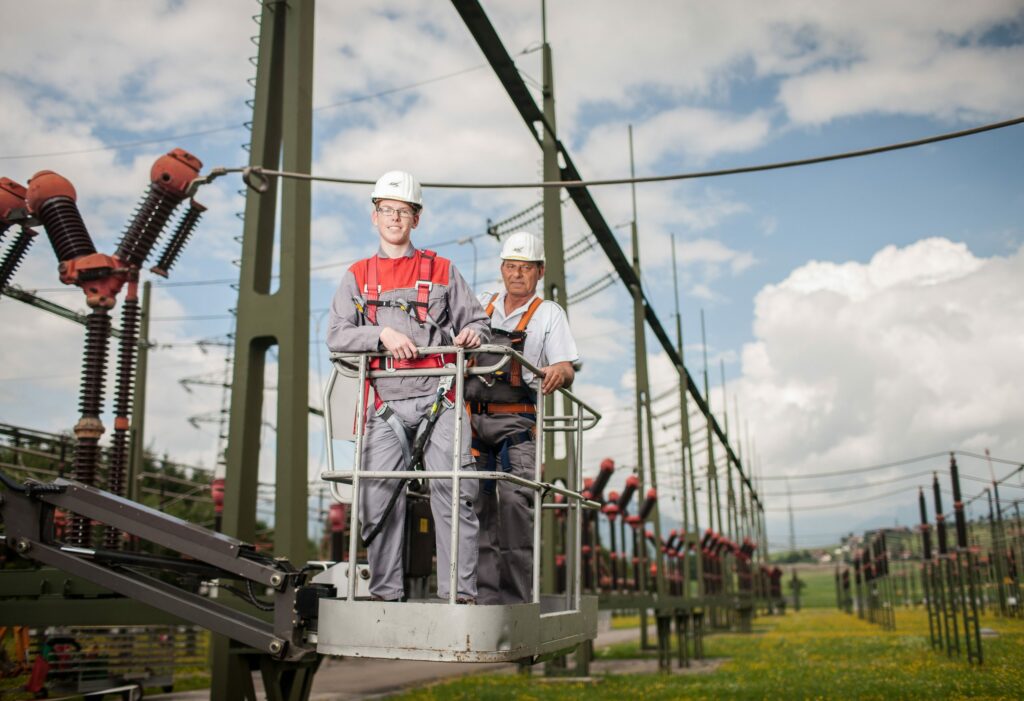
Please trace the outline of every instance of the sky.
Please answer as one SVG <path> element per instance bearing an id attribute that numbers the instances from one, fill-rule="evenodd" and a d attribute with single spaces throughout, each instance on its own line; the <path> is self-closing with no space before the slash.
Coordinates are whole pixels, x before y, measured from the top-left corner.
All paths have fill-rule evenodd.
<path id="1" fill-rule="evenodd" d="M 760 478 L 773 550 L 788 544 L 789 485 L 798 545 L 829 545 L 844 533 L 914 520 L 916 488 L 949 462 L 943 457 L 826 479 L 819 475 L 950 451 L 991 452 L 997 478 L 1024 462 L 1024 401 L 1015 389 L 1024 337 L 1019 321 L 1024 303 L 1024 125 L 952 141 L 860 159 L 757 174 L 639 185 L 636 212 L 645 290 L 664 327 L 674 329 L 671 238 L 675 237 L 687 366 L 702 378 L 701 313 L 705 319 L 711 406 L 723 425 L 727 417 L 747 464 Z M 641 176 L 719 169 L 857 150 L 1024 116 L 1024 2 L 648 2 L 552 0 L 547 7 L 547 35 L 553 51 L 558 132 L 582 175 L 590 179 L 624 177 L 630 169 L 628 130 L 632 125 L 635 170 Z M 39 169 L 57 170 L 74 182 L 83 216 L 100 250 L 112 251 L 145 185 L 152 160 L 174 147 L 187 148 L 209 167 L 245 165 L 255 44 L 255 0 L 140 2 L 97 0 L 87 10 L 56 1 L 2 2 L 4 62 L 0 69 L 0 174 L 24 183 Z M 540 179 L 540 152 L 453 7 L 439 2 L 321 2 L 315 14 L 313 173 L 367 179 L 400 167 L 428 182 L 534 182 Z M 201 190 L 208 212 L 168 283 L 154 283 L 147 445 L 187 464 L 213 466 L 225 359 L 222 343 L 231 329 L 243 184 L 233 175 Z M 67 430 L 75 423 L 82 327 L 8 299 L 1 300 L 0 421 L 46 430 Z M 575 388 L 606 414 L 587 444 L 588 473 L 607 455 L 620 465 L 613 488 L 633 467 L 631 301 L 619 282 L 568 309 L 585 364 Z M 415 242 L 451 258 L 480 291 L 495 290 L 498 246 L 485 228 L 540 201 L 540 190 L 429 190 Z M 348 262 L 374 252 L 367 186 L 314 185 L 310 398 L 317 405 L 329 365 L 321 346 L 330 296 Z M 483 6 L 539 103 L 541 4 L 491 2 Z M 80 291 L 60 287 L 49 246 L 39 240 L 13 282 L 70 308 L 85 309 Z M 676 410 L 670 397 L 658 402 L 657 461 L 667 515 L 678 515 L 678 459 L 667 424 Z M 591 189 L 627 254 L 632 213 L 628 185 Z M 612 267 L 595 246 L 568 263 L 568 295 L 602 278 Z M 675 373 L 653 338 L 647 338 L 654 396 L 672 388 Z M 566 247 L 589 235 L 582 220 L 570 204 L 563 209 Z M 324 467 L 323 437 L 314 419 L 310 439 L 310 480 Z M 986 461 L 962 456 L 964 474 L 989 479 Z M 1019 477 L 1003 490 L 1010 499 L 1024 495 Z M 274 466 L 265 458 L 261 478 L 271 481 Z M 273 449 L 273 428 L 267 426 L 263 446 Z"/>

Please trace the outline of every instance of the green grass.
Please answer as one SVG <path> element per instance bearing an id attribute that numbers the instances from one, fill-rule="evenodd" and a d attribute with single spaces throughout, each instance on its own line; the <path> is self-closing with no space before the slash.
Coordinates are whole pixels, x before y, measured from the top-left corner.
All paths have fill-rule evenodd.
<path id="1" fill-rule="evenodd" d="M 834 568 L 830 566 L 805 566 L 797 566 L 797 573 L 799 578 L 804 584 L 800 596 L 801 607 L 812 608 L 836 608 L 836 602 Z M 788 595 L 792 592 L 789 586 L 792 572 L 787 567 L 784 579 L 784 593 Z"/>
<path id="2" fill-rule="evenodd" d="M 453 699 L 628 699 L 634 701 L 653 699 L 943 699 L 947 698 L 1020 699 L 1024 688 L 1024 621 L 986 618 L 982 624 L 999 632 L 998 637 L 984 639 L 985 666 L 970 668 L 965 661 L 930 650 L 925 612 L 898 610 L 896 631 L 890 632 L 833 609 L 808 609 L 781 617 L 759 617 L 753 634 L 716 634 L 705 640 L 706 656 L 727 660 L 716 672 L 694 675 L 609 675 L 596 682 L 547 684 L 516 676 L 482 675 L 420 689 L 398 697 L 406 701 Z M 604 650 L 599 658 L 610 659 L 639 655 L 637 641 Z"/>

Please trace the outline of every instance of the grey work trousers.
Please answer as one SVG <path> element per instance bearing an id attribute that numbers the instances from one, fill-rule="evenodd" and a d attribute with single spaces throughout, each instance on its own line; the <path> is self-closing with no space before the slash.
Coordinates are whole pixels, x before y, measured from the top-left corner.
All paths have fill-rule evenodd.
<path id="1" fill-rule="evenodd" d="M 508 604 L 532 602 L 534 490 L 510 482 L 499 480 L 491 487 L 483 484 L 475 506 L 480 526 L 477 583 L 479 593 L 478 602 L 482 604 Z M 534 428 L 534 420 L 518 415 L 481 415 L 473 415 L 474 434 L 481 444 L 497 446 L 507 437 Z M 531 439 L 508 447 L 510 474 L 531 480 L 536 479 L 536 441 Z M 489 468 L 487 452 L 482 451 L 476 462 L 479 470 L 504 470 L 500 456 L 496 454 L 494 466 Z"/>
<path id="2" fill-rule="evenodd" d="M 406 495 L 404 487 L 387 521 L 368 549 L 371 594 L 388 600 L 404 598 L 404 579 L 403 556 L 405 529 Z M 476 599 L 476 585 L 478 521 L 473 507 L 479 487 L 476 479 L 461 479 L 460 484 L 459 517 L 460 521 L 458 557 L 457 596 Z M 372 405 L 368 409 L 362 456 L 362 469 L 369 471 L 407 470 L 399 440 L 391 426 L 377 415 Z M 451 561 L 451 540 L 452 488 L 450 480 L 429 480 L 431 508 L 434 520 L 437 555 L 438 597 L 448 598 Z M 447 409 L 439 416 L 424 452 L 424 468 L 429 471 L 448 471 L 452 469 L 455 410 Z M 360 500 L 360 516 L 363 538 L 367 537 L 379 521 L 397 485 L 397 480 L 367 480 L 361 481 Z M 433 395 L 391 401 L 387 403 L 402 422 L 413 432 L 434 401 Z M 472 469 L 474 462 L 470 450 L 470 430 L 464 407 L 460 465 L 465 470 Z"/>

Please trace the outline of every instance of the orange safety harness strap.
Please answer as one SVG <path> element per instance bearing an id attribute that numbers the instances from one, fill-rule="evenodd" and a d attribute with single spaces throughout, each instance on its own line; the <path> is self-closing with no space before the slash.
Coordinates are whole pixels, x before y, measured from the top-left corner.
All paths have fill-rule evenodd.
<path id="1" fill-rule="evenodd" d="M 535 297 L 520 319 L 512 333 L 525 333 L 525 332 L 530 321 L 544 300 L 539 297 Z M 513 358 L 510 362 L 509 377 L 509 386 L 518 387 L 522 386 L 522 368 L 520 363 Z M 485 312 L 489 318 L 492 318 L 495 307 L 495 303 L 499 295 L 498 293 L 494 293 L 486 307 Z M 507 412 L 510 413 L 522 413 L 520 412 Z"/>

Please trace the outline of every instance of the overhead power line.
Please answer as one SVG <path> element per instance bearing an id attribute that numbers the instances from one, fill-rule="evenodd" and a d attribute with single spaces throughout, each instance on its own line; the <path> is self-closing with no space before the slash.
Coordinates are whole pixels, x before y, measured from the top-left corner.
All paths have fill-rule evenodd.
<path id="1" fill-rule="evenodd" d="M 762 475 L 759 480 L 768 481 L 823 478 L 856 474 L 889 468 L 937 458 L 950 455 L 948 451 L 942 451 L 886 463 L 862 467 L 818 473 L 808 474 L 773 476 Z"/>
<path id="2" fill-rule="evenodd" d="M 650 176 L 589 180 L 560 180 L 556 181 L 487 183 L 443 182 L 423 182 L 422 187 L 444 189 L 521 189 L 541 187 L 589 187 L 674 181 L 725 176 L 790 168 L 861 157 L 922 146 L 984 133 L 1024 123 L 1024 116 L 954 132 L 950 132 L 923 138 L 870 148 L 787 161 L 725 169 Z M 225 173 L 242 172 L 247 179 L 253 176 L 258 180 L 269 176 L 293 178 L 313 181 L 355 185 L 374 185 L 376 180 L 361 178 L 348 178 L 325 176 L 294 172 L 264 169 L 258 165 L 246 168 L 227 168 L 220 171 Z"/>
<path id="3" fill-rule="evenodd" d="M 942 451 L 896 461 L 869 466 L 826 472 L 807 474 L 772 476 L 760 476 L 760 480 L 769 481 L 824 478 L 856 474 L 884 469 L 942 457 L 947 457 L 952 454 L 986 460 L 990 459 L 995 462 L 1013 465 L 1022 465 L 1024 461 L 1006 459 L 987 456 L 967 451 L 954 450 L 952 451 Z"/>

